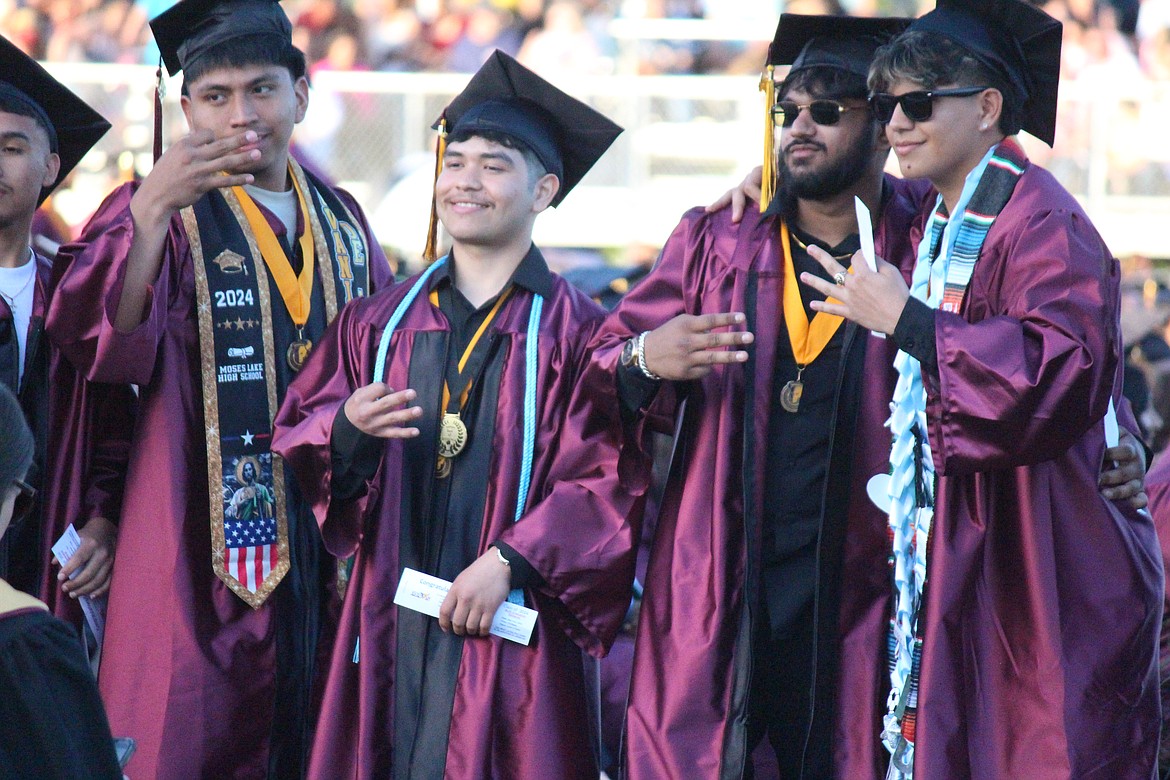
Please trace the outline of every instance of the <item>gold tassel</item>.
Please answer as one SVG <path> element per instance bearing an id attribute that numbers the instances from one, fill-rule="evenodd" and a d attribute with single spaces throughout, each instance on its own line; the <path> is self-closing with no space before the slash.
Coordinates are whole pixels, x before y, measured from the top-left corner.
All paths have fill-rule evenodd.
<path id="1" fill-rule="evenodd" d="M 776 166 L 773 107 L 776 99 L 776 90 L 773 76 L 775 67 L 769 64 L 761 77 L 759 88 L 765 95 L 765 114 L 764 159 L 762 173 L 760 209 L 761 213 L 766 210 L 775 193 L 777 173 Z"/>
<path id="2" fill-rule="evenodd" d="M 424 261 L 428 264 L 433 263 L 437 258 L 438 222 L 435 189 L 433 185 L 432 192 L 432 197 L 427 238 L 423 256 Z M 447 132 L 446 118 L 440 120 L 436 145 L 435 176 L 435 186 L 443 166 L 443 158 L 445 153 Z"/>
<path id="3" fill-rule="evenodd" d="M 152 150 L 154 163 L 157 163 L 162 154 L 162 122 L 163 102 L 166 92 L 166 85 L 163 62 L 161 53 L 156 73 L 156 81 L 154 93 L 153 138 Z"/>

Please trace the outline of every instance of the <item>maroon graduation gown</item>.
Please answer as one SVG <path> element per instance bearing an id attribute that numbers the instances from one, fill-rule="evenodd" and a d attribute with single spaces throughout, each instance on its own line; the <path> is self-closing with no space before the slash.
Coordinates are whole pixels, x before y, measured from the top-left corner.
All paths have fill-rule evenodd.
<path id="1" fill-rule="evenodd" d="M 1170 558 L 1170 459 L 1163 453 L 1146 475 L 1145 486 L 1149 501 L 1149 511 L 1154 521 L 1162 552 L 1164 569 Z M 1160 775 L 1170 768 L 1170 577 L 1168 577 L 1163 607 L 1163 618 L 1159 652 L 1159 663 L 1161 674 L 1160 697 L 1162 709 L 1161 743 L 1159 753 Z"/>
<path id="2" fill-rule="evenodd" d="M 1045 170 L 1030 164 L 988 234 L 959 314 L 939 312 L 935 323 L 939 375 L 925 377 L 930 442 L 939 478 L 927 582 L 915 770 L 923 778 L 1151 778 L 1159 732 L 1157 645 L 1163 598 L 1162 560 L 1151 519 L 1099 495 L 1097 481 L 1105 445 L 1103 419 L 1110 396 L 1120 404 L 1118 303 L 1119 267 L 1078 204 Z"/>
<path id="3" fill-rule="evenodd" d="M 129 206 L 136 184 L 121 187 L 108 197 L 88 224 L 80 243 L 63 247 L 58 258 L 61 273 L 48 323 L 49 333 L 65 355 L 90 379 L 137 383 L 140 388 L 140 408 L 133 434 L 99 682 L 114 733 L 136 738 L 138 748 L 127 769 L 133 777 L 265 777 L 275 713 L 277 663 L 275 597 L 291 583 L 292 571 L 266 605 L 254 610 L 234 594 L 213 574 L 200 362 L 192 256 L 180 215 L 171 220 L 159 277 L 153 286 L 144 323 L 129 333 L 118 333 L 113 324 L 134 231 Z M 337 191 L 360 221 L 370 251 L 369 268 L 374 289 L 391 281 L 390 268 L 352 197 Z M 322 625 L 321 637 L 331 636 L 331 627 Z M 315 278 L 315 296 L 319 298 L 321 283 Z"/>
<path id="4" fill-rule="evenodd" d="M 52 344 L 44 332 L 47 302 L 51 296 L 52 266 L 49 258 L 35 253 L 36 273 L 34 302 L 25 351 L 25 372 L 18 395 L 37 444 L 33 469 L 26 479 L 40 491 L 34 512 L 19 528 L 9 529 L 4 542 L 14 545 L 10 583 L 44 600 L 57 615 L 80 626 L 81 612 L 76 600 L 64 596 L 57 581 L 58 568 L 51 565 L 51 547 L 71 522 L 79 529 L 92 517 L 101 516 L 117 524 L 131 427 L 136 400 L 130 387 L 86 382 Z M 0 300 L 0 317 L 11 318 L 7 305 Z"/>
<path id="5" fill-rule="evenodd" d="M 663 499 L 645 581 L 626 723 L 625 766 L 630 780 L 656 780 L 667 777 L 740 778 L 747 760 L 746 704 L 752 664 L 785 662 L 752 657 L 752 628 L 759 597 L 761 506 L 765 453 L 778 339 L 787 338 L 782 312 L 783 272 L 778 219 L 750 212 L 739 225 L 731 223 L 727 210 L 709 215 L 694 209 L 677 226 L 653 271 L 625 297 L 600 330 L 588 376 L 598 397 L 617 405 L 616 372 L 621 349 L 626 339 L 683 313 L 745 312 L 756 339 L 747 364 L 722 366 L 698 382 L 663 384 L 643 424 L 670 431 L 675 413 L 682 413 L 680 440 Z M 848 505 L 837 510 L 845 520 L 824 520 L 836 542 L 834 555 L 819 562 L 818 591 L 835 590 L 834 603 L 819 611 L 817 652 L 823 660 L 837 657 L 835 676 L 823 666 L 817 670 L 818 700 L 827 702 L 834 725 L 834 759 L 841 776 L 873 776 L 884 757 L 877 739 L 880 721 L 877 709 L 885 662 L 881 656 L 889 615 L 888 544 L 885 515 L 864 497 L 865 480 L 888 465 L 889 433 L 883 428 L 893 387 L 894 344 L 855 328 L 848 338 L 865 340 L 856 422 L 850 452 L 834 446 L 827 480 L 848 469 Z M 874 236 L 879 254 L 910 272 L 924 187 L 887 177 L 889 196 Z"/>
<path id="6" fill-rule="evenodd" d="M 581 649 L 600 656 L 612 642 L 629 602 L 637 526 L 628 522 L 640 492 L 623 488 L 615 476 L 617 420 L 591 415 L 585 398 L 574 394 L 586 344 L 603 312 L 592 302 L 557 276 L 553 295 L 545 300 L 539 340 L 536 442 L 528 509 L 520 522 L 513 522 L 520 471 L 526 331 L 532 294 L 518 287 L 492 324 L 506 349 L 500 380 L 479 552 L 498 539 L 513 547 L 541 574 L 546 584 L 525 594 L 539 615 L 529 648 L 495 637 L 465 639 L 457 676 L 444 769 L 448 779 L 508 778 L 532 780 L 597 777 L 598 771 L 587 718 Z M 337 556 L 356 554 L 311 760 L 311 777 L 383 778 L 395 776 L 395 703 L 398 608 L 391 603 L 401 572 L 401 536 L 412 522 L 401 515 L 407 464 L 400 441 L 387 440 L 379 469 L 363 495 L 348 501 L 331 500 L 331 431 L 338 410 L 354 390 L 369 383 L 381 331 L 413 282 L 409 281 L 345 309 L 292 387 L 277 419 L 275 448 L 290 462 L 314 506 L 327 548 Z M 444 358 L 425 346 L 450 331 L 445 318 L 421 292 L 395 330 L 387 361 L 387 384 L 394 388 L 408 388 L 413 357 L 433 361 L 432 374 L 441 375 Z M 418 397 L 426 415 L 437 414 L 439 399 L 426 392 Z M 359 663 L 353 660 L 360 633 Z"/>

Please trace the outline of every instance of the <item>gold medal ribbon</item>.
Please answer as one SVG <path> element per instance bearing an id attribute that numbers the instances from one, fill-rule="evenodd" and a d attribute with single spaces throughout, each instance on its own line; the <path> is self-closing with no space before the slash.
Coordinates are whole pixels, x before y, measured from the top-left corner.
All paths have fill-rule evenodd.
<path id="1" fill-rule="evenodd" d="M 843 322 L 842 316 L 817 311 L 810 323 L 807 318 L 797 282 L 791 249 L 790 236 L 786 224 L 781 223 L 781 238 L 784 256 L 784 273 L 783 312 L 794 357 L 799 368 L 805 367 L 818 357 Z M 837 302 L 832 298 L 828 298 L 828 302 Z"/>
<path id="2" fill-rule="evenodd" d="M 781 240 L 783 248 L 785 281 L 783 295 L 783 312 L 797 369 L 797 377 L 785 384 L 780 393 L 781 407 L 792 414 L 798 412 L 803 392 L 802 374 L 806 367 L 820 355 L 843 321 L 842 317 L 818 311 L 810 322 L 806 315 L 796 277 L 791 248 L 791 237 L 786 224 L 781 222 Z"/>
<path id="3" fill-rule="evenodd" d="M 458 371 L 461 377 L 470 357 L 473 353 L 477 344 L 511 293 L 513 288 L 509 286 L 499 297 L 496 302 L 475 333 L 465 349 L 457 365 Z M 468 399 L 475 378 L 471 376 L 460 395 L 459 408 L 456 414 L 460 414 Z M 439 413 L 443 414 L 447 412 L 450 402 L 451 395 L 447 380 L 444 379 L 442 403 Z M 429 298 L 432 304 L 439 307 L 438 294 L 437 290 L 431 292 Z"/>
<path id="4" fill-rule="evenodd" d="M 294 274 L 289 259 L 271 227 L 255 203 L 242 186 L 232 188 L 239 201 L 266 265 L 271 273 L 294 324 L 299 329 L 303 329 L 309 317 L 311 306 L 311 293 L 315 268 L 315 251 L 306 199 L 294 175 L 292 179 L 297 197 L 304 229 L 299 239 L 303 264 L 300 274 Z"/>

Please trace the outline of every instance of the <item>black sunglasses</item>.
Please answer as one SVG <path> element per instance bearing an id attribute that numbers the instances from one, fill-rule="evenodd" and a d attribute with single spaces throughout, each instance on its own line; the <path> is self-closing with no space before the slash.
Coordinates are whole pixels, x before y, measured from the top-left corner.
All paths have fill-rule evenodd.
<path id="1" fill-rule="evenodd" d="M 986 86 L 971 86 L 927 91 L 923 90 L 909 92 L 898 96 L 887 93 L 874 93 L 869 98 L 869 104 L 875 117 L 880 123 L 885 124 L 891 122 L 896 105 L 901 105 L 903 112 L 908 119 L 915 122 L 926 122 L 932 117 L 934 99 L 944 97 L 965 97 L 978 94 L 990 88 Z"/>
<path id="2" fill-rule="evenodd" d="M 791 127 L 802 110 L 808 109 L 812 120 L 819 125 L 834 125 L 838 123 L 842 113 L 862 107 L 856 106 L 846 106 L 836 101 L 830 100 L 815 100 L 807 104 L 802 105 L 792 101 L 778 101 L 772 108 L 773 117 L 781 126 L 786 128 Z"/>
<path id="3" fill-rule="evenodd" d="M 23 480 L 17 479 L 12 481 L 19 491 L 14 500 L 11 524 L 16 525 L 25 519 L 32 511 L 35 501 L 37 493 L 36 489 L 26 483 Z"/>

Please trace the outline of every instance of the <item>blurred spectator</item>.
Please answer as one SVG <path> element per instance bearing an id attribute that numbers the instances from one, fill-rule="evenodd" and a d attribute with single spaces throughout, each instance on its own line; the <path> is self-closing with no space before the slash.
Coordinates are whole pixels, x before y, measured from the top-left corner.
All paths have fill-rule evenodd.
<path id="1" fill-rule="evenodd" d="M 555 0 L 545 13 L 543 27 L 530 33 L 519 52 L 518 59 L 525 65 L 549 80 L 556 82 L 577 77 L 604 73 L 612 71 L 612 60 L 604 56 L 601 47 L 591 31 L 586 27 L 580 4 L 571 0 Z"/>
<path id="2" fill-rule="evenodd" d="M 55 61 L 129 63 L 140 63 L 147 34 L 147 18 L 142 9 L 131 0 L 54 0 L 44 4 L 52 26 L 46 45 L 45 58 Z"/>
<path id="3" fill-rule="evenodd" d="M 517 56 L 522 40 L 522 33 L 512 13 L 485 2 L 474 5 L 464 17 L 461 31 L 450 43 L 445 54 L 445 70 L 470 73 L 477 71 L 495 49 L 499 49 L 512 56 Z"/>
<path id="4" fill-rule="evenodd" d="M 351 8 L 341 0 L 310 0 L 294 21 L 294 40 L 303 47 L 309 65 L 325 59 L 328 53 L 328 47 L 339 34 L 347 34 L 364 45 L 363 25 Z M 363 53 L 359 51 L 353 61 L 364 62 Z"/>
<path id="5" fill-rule="evenodd" d="M 416 9 L 395 0 L 357 0 L 355 10 L 364 28 L 364 40 L 367 64 L 374 70 L 391 71 L 412 71 L 435 69 L 441 62 L 426 37 L 423 23 Z"/>
<path id="6" fill-rule="evenodd" d="M 47 24 L 34 9 L 27 7 L 20 7 L 16 0 L 0 0 L 0 33 L 27 54 L 41 60 L 45 57 L 44 42 L 48 30 Z"/>
<path id="7" fill-rule="evenodd" d="M 1121 325 L 1125 359 L 1123 392 L 1130 401 L 1142 429 L 1143 437 L 1155 452 L 1162 451 L 1170 435 L 1170 350 L 1163 333 L 1170 318 L 1170 291 L 1150 280 L 1141 291 L 1128 289 L 1123 293 L 1121 303 Z"/>
<path id="8" fill-rule="evenodd" d="M 644 40 L 639 47 L 638 62 L 638 74 L 678 74 L 695 72 L 696 64 L 706 43 L 701 41 Z M 621 16 L 627 18 L 660 19 L 698 19 L 703 17 L 703 9 L 699 0 L 623 0 L 621 7 Z"/>

